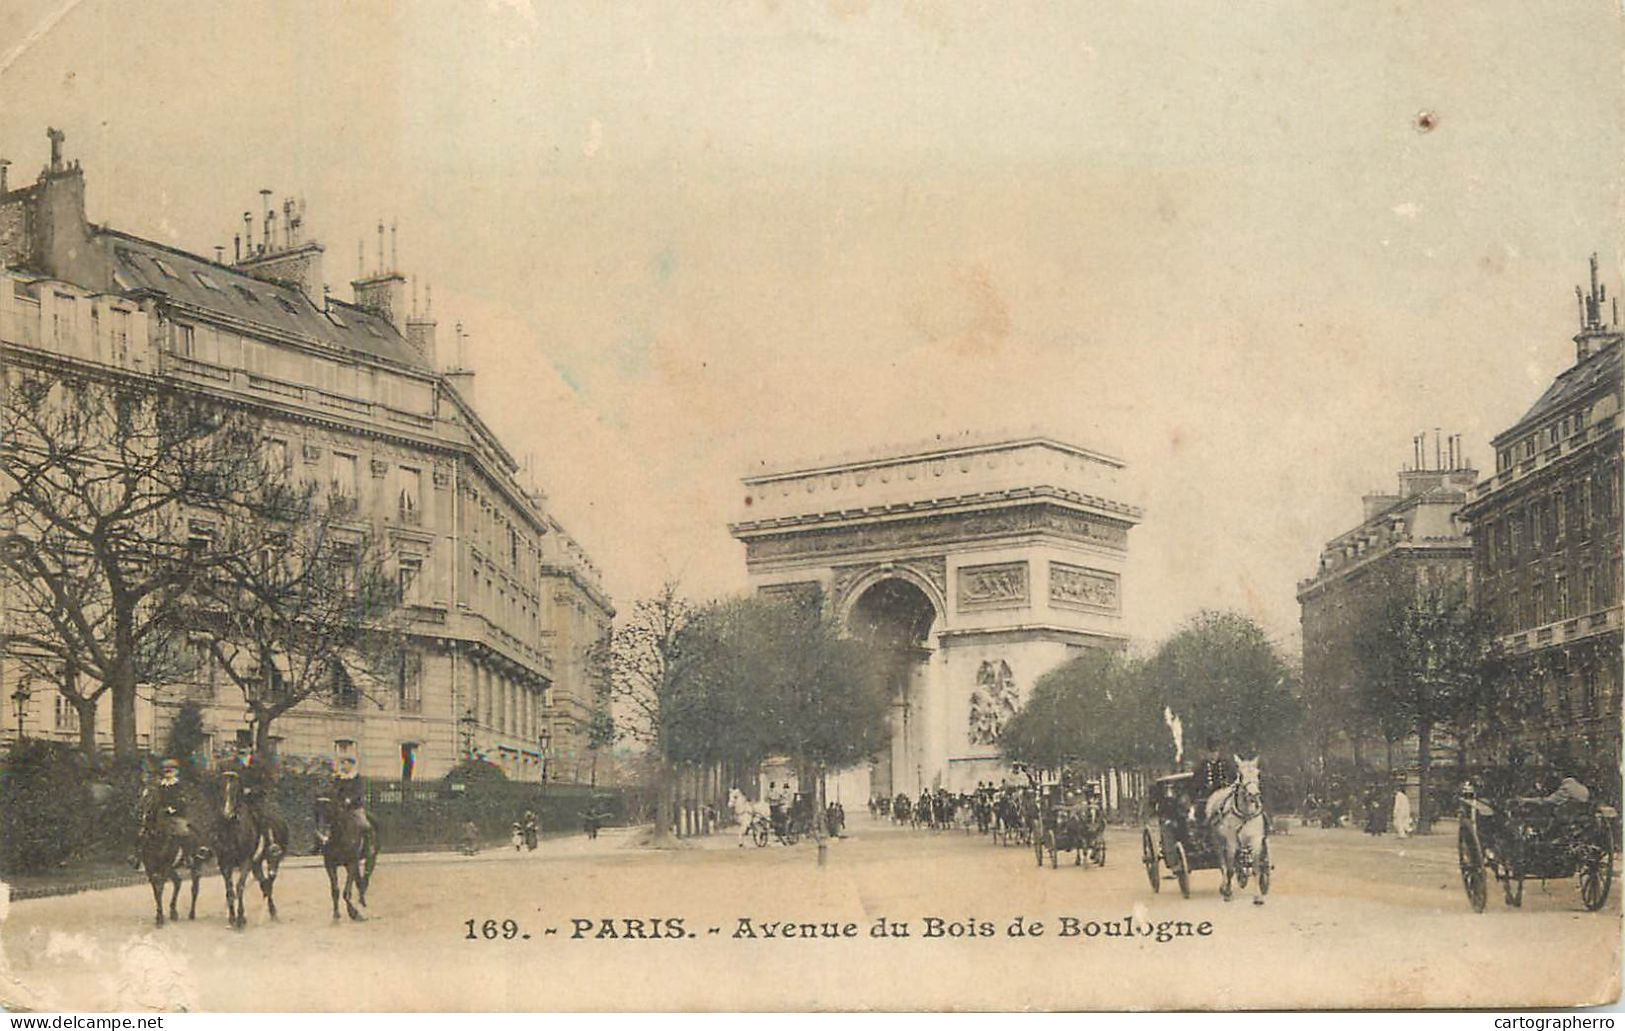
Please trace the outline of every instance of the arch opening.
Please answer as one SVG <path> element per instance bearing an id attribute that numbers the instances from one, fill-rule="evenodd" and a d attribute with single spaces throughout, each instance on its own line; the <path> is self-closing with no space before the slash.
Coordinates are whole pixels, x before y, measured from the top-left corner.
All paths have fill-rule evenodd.
<path id="1" fill-rule="evenodd" d="M 931 654 L 931 632 L 939 617 L 934 603 L 918 585 L 896 576 L 880 579 L 863 590 L 851 605 L 846 620 L 848 632 L 881 646 L 887 652 L 891 710 L 889 743 L 877 757 L 871 773 L 871 792 L 889 798 L 900 792 L 916 795 L 924 782 L 924 696 Z"/>

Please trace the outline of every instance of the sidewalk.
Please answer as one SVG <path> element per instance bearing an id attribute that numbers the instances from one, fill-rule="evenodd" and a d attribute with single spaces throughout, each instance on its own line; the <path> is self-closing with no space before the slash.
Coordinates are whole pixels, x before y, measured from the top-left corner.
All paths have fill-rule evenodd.
<path id="1" fill-rule="evenodd" d="M 615 827 L 601 829 L 596 840 L 588 839 L 581 831 L 544 833 L 536 851 L 514 850 L 509 838 L 484 840 L 474 856 L 465 856 L 453 845 L 422 846 L 395 851 L 385 848 L 380 855 L 380 863 L 386 858 L 391 865 L 537 860 L 558 857 L 572 857 L 630 847 L 641 827 Z M 0 880 L 0 885 L 8 890 L 10 902 L 16 902 L 118 888 L 147 883 L 146 873 L 115 863 L 98 863 L 54 874 L 25 874 Z M 284 870 L 323 867 L 321 856 L 309 853 L 296 853 L 285 857 L 281 865 Z M 210 860 L 203 865 L 204 879 L 218 875 L 218 867 Z"/>

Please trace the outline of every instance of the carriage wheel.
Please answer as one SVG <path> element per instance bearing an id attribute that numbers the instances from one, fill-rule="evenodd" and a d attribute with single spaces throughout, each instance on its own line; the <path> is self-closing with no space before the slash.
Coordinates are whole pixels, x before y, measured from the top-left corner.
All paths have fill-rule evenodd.
<path id="1" fill-rule="evenodd" d="M 800 838 L 799 831 L 793 828 L 788 828 L 784 836 L 785 844 L 789 846 L 793 846 L 797 844 Z"/>
<path id="2" fill-rule="evenodd" d="M 1613 875 L 1613 850 L 1611 838 L 1604 832 L 1601 836 L 1595 857 L 1581 870 L 1581 896 L 1587 911 L 1597 911 L 1605 905 L 1609 896 Z"/>
<path id="3" fill-rule="evenodd" d="M 758 822 L 753 826 L 752 833 L 752 837 L 757 848 L 766 847 L 769 842 L 769 831 L 766 826 Z"/>
<path id="4" fill-rule="evenodd" d="M 1169 865 L 1173 868 L 1183 898 L 1189 899 L 1190 895 L 1189 876 L 1190 870 L 1186 850 L 1182 842 L 1176 844 L 1175 853 Z"/>
<path id="5" fill-rule="evenodd" d="M 1052 828 L 1045 831 L 1044 840 L 1044 846 L 1047 850 L 1049 855 L 1051 868 L 1054 869 L 1058 866 L 1057 844 L 1056 831 Z"/>
<path id="6" fill-rule="evenodd" d="M 1487 886 L 1483 855 L 1475 825 L 1468 823 L 1462 825 L 1458 833 L 1458 855 L 1463 884 L 1469 901 L 1475 912 L 1483 912 L 1487 899 Z"/>
<path id="7" fill-rule="evenodd" d="M 1160 893 L 1161 880 L 1158 867 L 1158 859 L 1154 841 L 1149 829 L 1143 829 L 1142 834 L 1142 862 L 1145 867 L 1151 887 L 1154 893 Z"/>
<path id="8" fill-rule="evenodd" d="M 1270 863 L 1267 839 L 1261 843 L 1257 864 L 1257 882 L 1260 895 L 1268 895 L 1270 880 Z"/>

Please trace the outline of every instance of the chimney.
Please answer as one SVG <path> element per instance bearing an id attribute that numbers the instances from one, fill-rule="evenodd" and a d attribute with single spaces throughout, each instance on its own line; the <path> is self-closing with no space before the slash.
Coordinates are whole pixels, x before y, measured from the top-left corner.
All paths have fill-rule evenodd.
<path id="1" fill-rule="evenodd" d="M 42 172 L 27 201 L 29 215 L 25 221 L 27 264 L 33 269 L 61 279 L 86 285 L 99 284 L 110 277 L 110 272 L 92 260 L 89 227 L 85 217 L 85 185 L 79 162 L 64 162 L 62 156 L 63 132 L 53 128 L 47 131 L 51 146 L 51 162 Z M 112 288 L 109 281 L 103 288 Z"/>
<path id="2" fill-rule="evenodd" d="M 455 325 L 455 365 L 443 374 L 448 384 L 452 386 L 465 403 L 471 406 L 474 404 L 474 371 L 468 367 L 465 357 L 466 334 L 461 323 Z"/>
<path id="3" fill-rule="evenodd" d="M 417 309 L 416 283 L 414 279 L 411 310 L 406 322 L 406 336 L 408 341 L 417 352 L 428 369 L 433 370 L 437 368 L 436 339 L 437 324 L 428 306 L 421 313 Z"/>
<path id="4" fill-rule="evenodd" d="M 356 305 L 373 311 L 387 319 L 399 332 L 405 335 L 408 322 L 408 314 L 406 306 L 406 278 L 397 272 L 382 272 L 373 276 L 352 281 L 353 298 Z"/>
<path id="5" fill-rule="evenodd" d="M 0 158 L 0 196 L 8 192 L 8 167 L 11 163 L 8 159 Z"/>
<path id="6" fill-rule="evenodd" d="M 255 252 L 251 236 L 247 253 L 234 266 L 237 270 L 260 280 L 293 287 L 301 291 L 319 307 L 324 286 L 323 263 L 324 247 L 313 241 L 284 250 L 269 252 Z"/>

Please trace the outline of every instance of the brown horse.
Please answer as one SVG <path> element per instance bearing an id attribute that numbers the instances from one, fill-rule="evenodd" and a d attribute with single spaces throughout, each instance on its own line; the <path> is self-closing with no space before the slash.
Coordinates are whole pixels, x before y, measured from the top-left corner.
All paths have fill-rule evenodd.
<path id="1" fill-rule="evenodd" d="M 334 920 L 340 919 L 339 902 L 341 894 L 338 882 L 338 870 L 342 867 L 346 874 L 342 895 L 346 911 L 351 920 L 360 921 L 366 919 L 352 900 L 352 890 L 356 890 L 361 907 L 366 907 L 366 892 L 378 855 L 376 831 L 362 810 L 342 808 L 332 799 L 323 797 L 316 800 L 327 814 L 326 827 L 318 831 L 318 842 L 330 884 Z"/>
<path id="2" fill-rule="evenodd" d="M 147 875 L 154 897 L 156 926 L 161 927 L 165 924 L 163 894 L 165 882 L 172 883 L 173 887 L 168 907 L 169 920 L 178 920 L 177 903 L 182 881 L 181 868 L 189 869 L 191 882 L 191 896 L 188 920 L 195 919 L 203 856 L 196 838 L 183 818 L 174 812 L 158 813 L 154 825 L 143 835 L 138 853 L 141 864 Z"/>
<path id="3" fill-rule="evenodd" d="M 216 849 L 219 867 L 225 883 L 229 925 L 239 930 L 247 925 L 244 907 L 244 890 L 248 873 L 253 874 L 265 898 L 270 918 L 277 919 L 273 888 L 282 857 L 286 852 L 288 832 L 285 822 L 258 812 L 244 804 L 244 792 L 238 772 L 223 773 L 223 801 Z"/>

